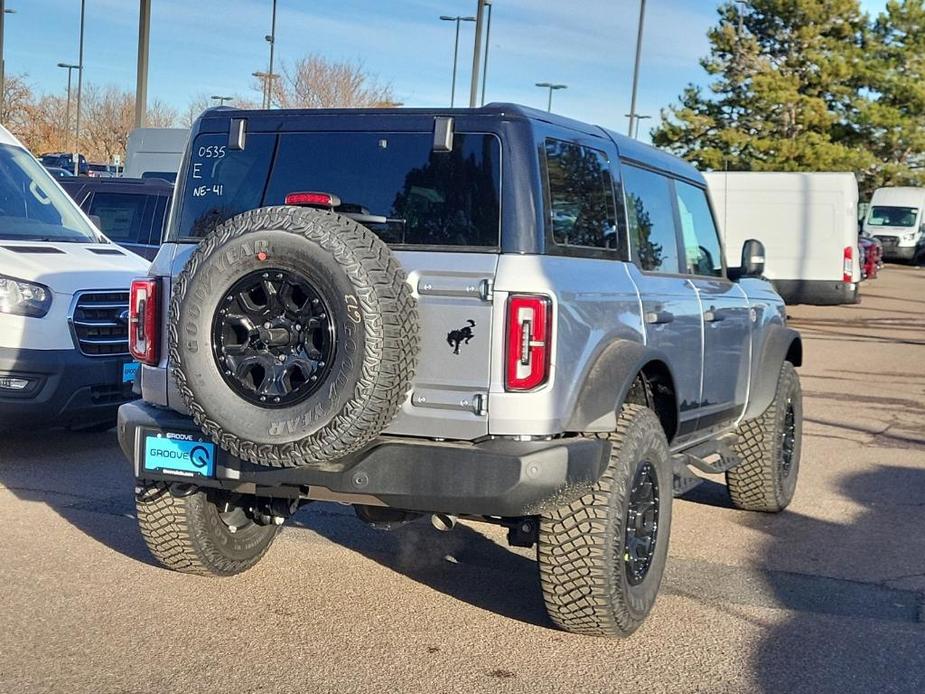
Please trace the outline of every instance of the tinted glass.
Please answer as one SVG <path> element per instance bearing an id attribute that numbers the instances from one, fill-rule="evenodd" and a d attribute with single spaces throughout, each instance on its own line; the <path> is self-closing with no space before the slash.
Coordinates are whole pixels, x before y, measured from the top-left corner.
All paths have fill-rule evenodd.
<path id="1" fill-rule="evenodd" d="M 433 152 L 431 133 L 301 133 L 280 135 L 278 150 L 263 205 L 283 205 L 286 194 L 294 192 L 324 192 L 336 195 L 343 203 L 336 211 L 364 216 L 358 219 L 390 244 L 496 247 L 499 243 L 500 147 L 498 140 L 490 135 L 455 133 L 452 152 Z"/>
<path id="2" fill-rule="evenodd" d="M 693 274 L 708 276 L 723 276 L 721 248 L 717 231 L 709 206 L 705 190 L 680 181 L 675 181 L 682 236 L 688 271 Z"/>
<path id="3" fill-rule="evenodd" d="M 243 212 L 260 207 L 277 136 L 268 134 L 248 134 L 244 151 L 227 149 L 228 134 L 204 134 L 198 136 L 191 149 L 191 157 L 185 172 L 184 187 L 177 195 L 183 201 L 178 215 L 174 215 L 170 238 L 202 238 L 224 221 Z"/>
<path id="4" fill-rule="evenodd" d="M 867 222 L 869 226 L 885 226 L 914 227 L 918 216 L 918 209 L 909 207 L 875 206 L 871 208 Z"/>
<path id="5" fill-rule="evenodd" d="M 624 164 L 622 169 L 629 235 L 633 256 L 643 270 L 678 274 L 680 268 L 670 180 L 659 174 Z"/>
<path id="6" fill-rule="evenodd" d="M 120 193 L 98 192 L 93 195 L 87 214 L 99 216 L 100 220 L 100 229 L 107 237 L 116 242 L 133 243 L 144 242 L 148 239 L 146 230 L 142 239 L 143 219 L 147 196 Z"/>
<path id="7" fill-rule="evenodd" d="M 0 239 L 8 240 L 96 242 L 98 237 L 80 213 L 74 201 L 57 186 L 47 171 L 24 149 L 9 145 L 0 145 Z"/>
<path id="8" fill-rule="evenodd" d="M 549 211 L 555 242 L 561 245 L 603 248 L 618 248 L 614 193 L 608 161 L 605 154 L 596 150 L 563 141 L 548 139 L 546 143 L 546 166 L 550 203 Z"/>

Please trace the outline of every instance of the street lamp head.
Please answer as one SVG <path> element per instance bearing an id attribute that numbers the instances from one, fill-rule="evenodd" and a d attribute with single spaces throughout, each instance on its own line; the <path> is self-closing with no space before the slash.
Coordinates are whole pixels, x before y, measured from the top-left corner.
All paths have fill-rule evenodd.
<path id="1" fill-rule="evenodd" d="M 80 67 L 79 65 L 60 62 L 56 65 L 61 68 L 72 69 L 79 69 Z"/>
<path id="2" fill-rule="evenodd" d="M 535 86 L 545 88 L 551 88 L 553 85 L 551 83 L 545 82 L 539 82 L 535 84 Z"/>
<path id="3" fill-rule="evenodd" d="M 16 13 L 16 9 L 11 9 L 13 8 L 7 9 L 5 7 L 4 12 L 6 14 L 14 14 Z"/>
<path id="4" fill-rule="evenodd" d="M 271 35 L 267 34 L 266 36 L 265 34 L 265 41 L 267 41 L 269 43 L 273 43 L 274 41 L 274 37 Z"/>

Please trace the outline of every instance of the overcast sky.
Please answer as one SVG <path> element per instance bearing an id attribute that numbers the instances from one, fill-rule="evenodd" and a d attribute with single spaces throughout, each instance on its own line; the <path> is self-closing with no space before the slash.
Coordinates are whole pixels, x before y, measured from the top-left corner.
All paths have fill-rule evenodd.
<path id="1" fill-rule="evenodd" d="M 486 101 L 512 101 L 545 108 L 545 92 L 532 85 L 540 80 L 567 83 L 568 87 L 554 96 L 554 111 L 621 130 L 626 127 L 639 0 L 495 0 Z M 449 104 L 454 24 L 437 20 L 440 14 L 473 14 L 477 0 L 278 0 L 277 56 L 286 62 L 312 51 L 337 60 L 361 61 L 380 81 L 391 84 L 397 99 L 409 106 L 444 106 Z M 266 69 L 271 0 L 153 0 L 149 95 L 182 110 L 196 93 L 241 94 L 259 102 L 260 95 L 252 89 L 251 72 Z M 706 29 L 716 21 L 716 0 L 648 0 L 638 112 L 657 116 L 660 109 L 673 101 L 687 82 L 702 82 L 705 76 L 696 61 L 707 52 Z M 59 62 L 77 62 L 79 0 L 5 0 L 17 13 L 6 16 L 6 72 L 27 74 L 30 82 L 41 91 L 65 90 L 67 72 L 54 66 Z M 138 12 L 138 0 L 86 0 L 85 81 L 134 89 Z M 467 103 L 474 25 L 463 24 L 456 105 Z M 863 0 L 868 11 L 881 10 L 886 0 Z"/>

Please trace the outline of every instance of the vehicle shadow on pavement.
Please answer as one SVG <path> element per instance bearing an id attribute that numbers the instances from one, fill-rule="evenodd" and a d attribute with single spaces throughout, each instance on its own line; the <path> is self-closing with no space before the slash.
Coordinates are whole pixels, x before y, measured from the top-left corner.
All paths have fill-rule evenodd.
<path id="1" fill-rule="evenodd" d="M 460 523 L 450 532 L 439 532 L 432 527 L 427 516 L 392 531 L 376 530 L 361 522 L 350 509 L 329 504 L 311 504 L 290 521 L 294 527 L 304 527 L 385 567 L 444 594 L 502 616 L 534 625 L 554 628 L 546 615 L 540 591 L 535 560 L 496 542 L 471 525 Z M 535 550 L 519 550 L 532 555 Z"/>
<path id="2" fill-rule="evenodd" d="M 74 527 L 103 545 L 132 559 L 154 565 L 137 528 L 133 495 L 134 477 L 118 446 L 114 429 L 103 433 L 85 433 L 62 430 L 7 434 L 0 449 L 0 486 L 22 500 L 45 504 Z M 37 542 L 41 542 L 42 533 L 36 532 Z"/>
<path id="3" fill-rule="evenodd" d="M 863 508 L 848 526 L 790 511 L 774 516 L 744 513 L 742 523 L 765 533 L 764 565 L 793 567 L 794 572 L 770 570 L 764 576 L 779 608 L 793 611 L 788 620 L 770 627 L 752 658 L 756 676 L 764 692 L 925 692 L 925 534 L 921 533 L 923 500 L 925 496 L 925 469 L 885 465 L 847 478 L 839 485 L 843 494 Z M 841 578 L 829 577 L 837 570 Z"/>

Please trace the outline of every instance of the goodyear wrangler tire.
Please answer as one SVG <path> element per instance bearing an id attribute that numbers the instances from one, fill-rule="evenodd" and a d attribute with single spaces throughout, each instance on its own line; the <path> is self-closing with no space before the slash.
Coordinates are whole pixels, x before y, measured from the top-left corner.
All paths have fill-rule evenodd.
<path id="1" fill-rule="evenodd" d="M 410 389 L 418 348 L 418 315 L 406 275 L 386 245 L 371 231 L 351 220 L 331 212 L 293 207 L 267 207 L 243 213 L 223 223 L 202 241 L 175 282 L 169 310 L 168 342 L 172 376 L 196 424 L 221 447 L 241 459 L 260 465 L 334 467 L 336 461 L 370 443 L 392 420 Z"/>

